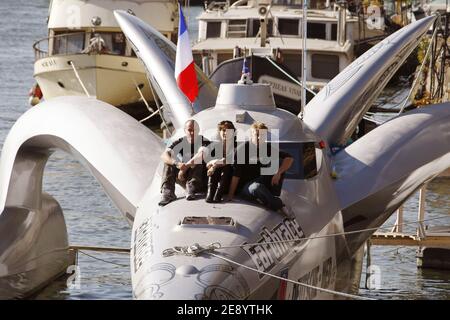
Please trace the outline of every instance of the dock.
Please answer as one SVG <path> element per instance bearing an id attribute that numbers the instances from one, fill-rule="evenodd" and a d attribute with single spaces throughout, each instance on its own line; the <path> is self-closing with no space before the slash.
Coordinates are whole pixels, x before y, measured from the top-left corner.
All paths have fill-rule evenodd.
<path id="1" fill-rule="evenodd" d="M 391 231 L 387 232 L 375 232 L 367 243 L 368 261 L 370 261 L 370 248 L 372 245 L 389 246 L 408 246 L 417 247 L 417 266 L 420 268 L 425 268 L 450 269 L 450 226 L 440 226 L 426 227 L 423 223 L 427 221 L 425 218 L 425 205 L 427 184 L 419 190 L 419 199 L 416 234 L 403 232 L 404 221 L 403 220 L 403 207 L 399 208 L 396 213 L 397 217 L 395 224 Z M 439 177 L 450 178 L 450 168 L 439 175 Z"/>
<path id="2" fill-rule="evenodd" d="M 371 239 L 371 245 L 403 246 L 429 247 L 444 248 L 448 248 L 450 251 L 450 226 L 448 226 L 444 232 L 426 232 L 424 237 L 420 237 L 413 235 L 402 233 L 391 232 L 383 233 L 379 232 L 374 234 Z"/>

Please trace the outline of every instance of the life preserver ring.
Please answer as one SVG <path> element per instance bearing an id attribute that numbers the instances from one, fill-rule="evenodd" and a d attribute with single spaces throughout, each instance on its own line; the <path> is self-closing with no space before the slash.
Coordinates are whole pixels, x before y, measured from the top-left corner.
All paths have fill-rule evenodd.
<path id="1" fill-rule="evenodd" d="M 40 102 L 43 97 L 43 95 L 42 90 L 41 90 L 39 85 L 37 83 L 30 89 L 29 96 L 29 102 L 31 106 L 35 106 L 36 105 Z"/>

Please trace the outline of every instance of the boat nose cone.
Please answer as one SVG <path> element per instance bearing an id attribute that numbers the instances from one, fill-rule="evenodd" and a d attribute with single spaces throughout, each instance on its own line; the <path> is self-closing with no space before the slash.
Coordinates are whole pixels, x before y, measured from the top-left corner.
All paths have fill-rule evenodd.
<path id="1" fill-rule="evenodd" d="M 176 270 L 176 274 L 180 275 L 181 276 L 188 276 L 193 275 L 198 273 L 199 271 L 195 266 L 189 265 L 185 265 L 178 267 Z"/>
<path id="2" fill-rule="evenodd" d="M 184 265 L 177 267 L 170 263 L 160 263 L 152 266 L 151 271 L 147 274 L 143 285 L 135 289 L 135 294 L 138 299 L 155 300 L 213 300 L 244 299 L 249 296 L 250 292 L 249 286 L 243 276 L 232 266 L 226 264 L 222 261 L 209 261 L 209 264 L 202 267 L 191 265 Z"/>
<path id="3" fill-rule="evenodd" d="M 121 10 L 114 10 L 114 15 L 118 23 L 122 29 L 129 27 L 133 25 L 133 21 L 137 22 L 137 21 L 136 17 L 130 14 L 125 11 Z"/>

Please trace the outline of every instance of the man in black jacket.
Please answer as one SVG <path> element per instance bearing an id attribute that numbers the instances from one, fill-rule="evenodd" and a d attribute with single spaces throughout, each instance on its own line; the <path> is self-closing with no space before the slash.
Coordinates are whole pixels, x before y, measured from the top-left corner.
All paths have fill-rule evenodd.
<path id="1" fill-rule="evenodd" d="M 190 165 L 185 165 L 197 152 L 200 147 L 209 145 L 210 141 L 199 134 L 200 129 L 198 123 L 194 120 L 187 120 L 184 129 L 186 135 L 172 142 L 160 156 L 165 163 L 163 172 L 161 190 L 162 196 L 159 205 L 164 206 L 176 199 L 175 190 L 175 184 L 177 181 L 181 184 L 186 184 L 186 200 L 195 200 L 195 193 L 201 190 L 203 186 L 205 168 L 203 162 Z M 177 160 L 180 155 L 183 161 Z"/>

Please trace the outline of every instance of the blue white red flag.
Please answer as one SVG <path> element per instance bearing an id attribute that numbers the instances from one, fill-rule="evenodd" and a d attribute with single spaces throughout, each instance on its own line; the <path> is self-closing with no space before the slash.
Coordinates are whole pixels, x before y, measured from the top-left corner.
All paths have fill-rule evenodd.
<path id="1" fill-rule="evenodd" d="M 194 62 L 185 20 L 180 4 L 179 6 L 179 22 L 178 39 L 176 55 L 175 70 L 175 76 L 178 86 L 192 104 L 198 95 L 198 84 L 196 75 Z"/>
<path id="2" fill-rule="evenodd" d="M 246 57 L 244 57 L 243 64 L 243 66 L 241 75 L 246 74 L 250 74 L 249 67 L 248 69 Z"/>

